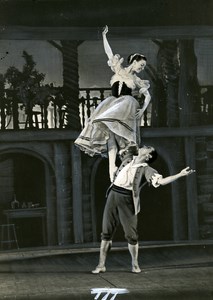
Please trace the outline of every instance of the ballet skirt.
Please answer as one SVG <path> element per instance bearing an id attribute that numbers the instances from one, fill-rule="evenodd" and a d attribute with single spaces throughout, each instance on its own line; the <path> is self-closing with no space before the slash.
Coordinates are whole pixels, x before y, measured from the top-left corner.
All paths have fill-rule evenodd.
<path id="1" fill-rule="evenodd" d="M 146 81 L 142 80 L 134 74 L 130 74 L 122 65 L 123 60 L 117 53 L 108 62 L 109 65 L 114 73 L 111 79 L 112 96 L 108 97 L 99 104 L 89 119 L 88 122 L 74 143 L 84 152 L 91 156 L 98 155 L 107 156 L 108 151 L 107 146 L 108 138 L 109 140 L 111 134 L 114 134 L 119 151 L 125 150 L 130 146 L 134 145 L 138 146 L 140 142 L 140 134 L 139 130 L 140 126 L 140 119 L 136 119 L 135 115 L 140 106 L 137 100 L 132 95 L 132 93 L 137 87 L 143 91 L 147 90 L 149 86 Z"/>

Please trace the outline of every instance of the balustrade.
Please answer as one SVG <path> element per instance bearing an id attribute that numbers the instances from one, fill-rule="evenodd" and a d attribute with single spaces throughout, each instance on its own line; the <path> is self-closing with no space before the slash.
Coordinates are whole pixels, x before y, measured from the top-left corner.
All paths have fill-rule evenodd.
<path id="1" fill-rule="evenodd" d="M 80 105 L 79 109 L 81 122 L 82 129 L 84 127 L 90 117 L 92 113 L 101 101 L 103 101 L 106 97 L 111 96 L 111 88 L 81 88 L 80 91 Z M 143 117 L 141 123 L 142 126 L 147 127 L 151 125 L 151 113 L 149 109 L 147 113 L 147 111 L 145 112 Z M 138 98 L 139 104 L 144 99 Z M 133 97 L 137 98 L 137 95 Z"/>
<path id="2" fill-rule="evenodd" d="M 64 99 L 61 103 L 57 97 L 50 97 L 44 104 L 35 104 L 31 107 L 28 107 L 25 103 L 21 102 L 16 98 L 11 95 L 10 91 L 5 90 L 4 96 L 1 95 L 0 100 L 0 126 L 1 130 L 12 129 L 12 130 L 25 129 L 46 129 L 55 128 L 61 129 L 66 127 L 66 120 L 67 108 Z M 111 95 L 111 88 L 79 88 L 79 109 L 81 125 L 82 129 L 85 126 L 94 110 L 99 104 L 102 101 L 107 97 Z M 212 124 L 213 116 L 213 103 L 212 99 L 213 95 L 213 86 L 202 86 L 200 89 L 200 101 L 196 106 L 196 112 L 199 116 L 199 124 L 195 125 L 208 125 Z M 153 125 L 151 124 L 152 114 L 152 104 L 151 104 L 141 120 L 141 126 L 147 127 Z M 138 99 L 139 102 L 144 100 Z"/>
<path id="3" fill-rule="evenodd" d="M 5 90 L 4 96 L 0 96 L 0 122 L 1 130 L 5 130 L 10 129 L 14 130 L 25 129 L 31 129 L 29 130 L 38 129 L 60 128 L 64 128 L 66 124 L 65 116 L 66 112 L 66 105 L 64 105 L 64 100 L 60 96 L 60 94 L 51 96 L 46 99 L 42 104 L 38 102 L 37 104 L 27 103 L 21 102 L 17 97 L 13 96 L 13 93 L 9 90 Z"/>

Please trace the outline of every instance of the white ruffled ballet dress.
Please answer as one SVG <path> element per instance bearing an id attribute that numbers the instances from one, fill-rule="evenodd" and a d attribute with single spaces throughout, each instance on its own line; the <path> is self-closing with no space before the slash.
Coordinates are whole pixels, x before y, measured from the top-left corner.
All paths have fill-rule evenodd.
<path id="1" fill-rule="evenodd" d="M 112 96 L 108 97 L 100 103 L 92 114 L 88 122 L 78 137 L 75 141 L 75 145 L 90 156 L 98 155 L 107 156 L 107 142 L 112 132 L 115 136 L 119 151 L 134 145 L 138 146 L 140 139 L 139 128 L 140 124 L 140 120 L 136 119 L 135 115 L 138 108 L 140 108 L 138 101 L 131 95 L 133 90 L 137 88 L 141 90 L 141 94 L 149 88 L 149 85 L 146 80 L 142 80 L 134 74 L 129 73 L 126 68 L 122 67 L 123 60 L 117 53 L 108 62 L 109 65 L 114 73 L 115 73 L 111 79 L 110 83 L 112 88 Z"/>

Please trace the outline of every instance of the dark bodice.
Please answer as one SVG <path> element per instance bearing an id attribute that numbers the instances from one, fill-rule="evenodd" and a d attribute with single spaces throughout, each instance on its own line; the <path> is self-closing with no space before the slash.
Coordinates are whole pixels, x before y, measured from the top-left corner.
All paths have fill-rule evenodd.
<path id="1" fill-rule="evenodd" d="M 121 96 L 122 95 L 132 95 L 132 89 L 128 87 L 127 86 L 123 81 L 122 86 L 120 94 L 119 93 L 119 81 L 116 81 L 112 86 L 112 96 L 117 97 Z"/>

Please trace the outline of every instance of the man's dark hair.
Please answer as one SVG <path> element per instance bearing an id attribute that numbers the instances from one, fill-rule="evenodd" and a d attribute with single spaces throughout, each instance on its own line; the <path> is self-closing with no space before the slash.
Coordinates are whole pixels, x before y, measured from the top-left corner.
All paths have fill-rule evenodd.
<path id="1" fill-rule="evenodd" d="M 150 159 L 146 162 L 149 164 L 153 163 L 157 158 L 158 156 L 158 154 L 156 150 L 154 150 L 149 154 L 153 157 L 149 158 Z"/>

